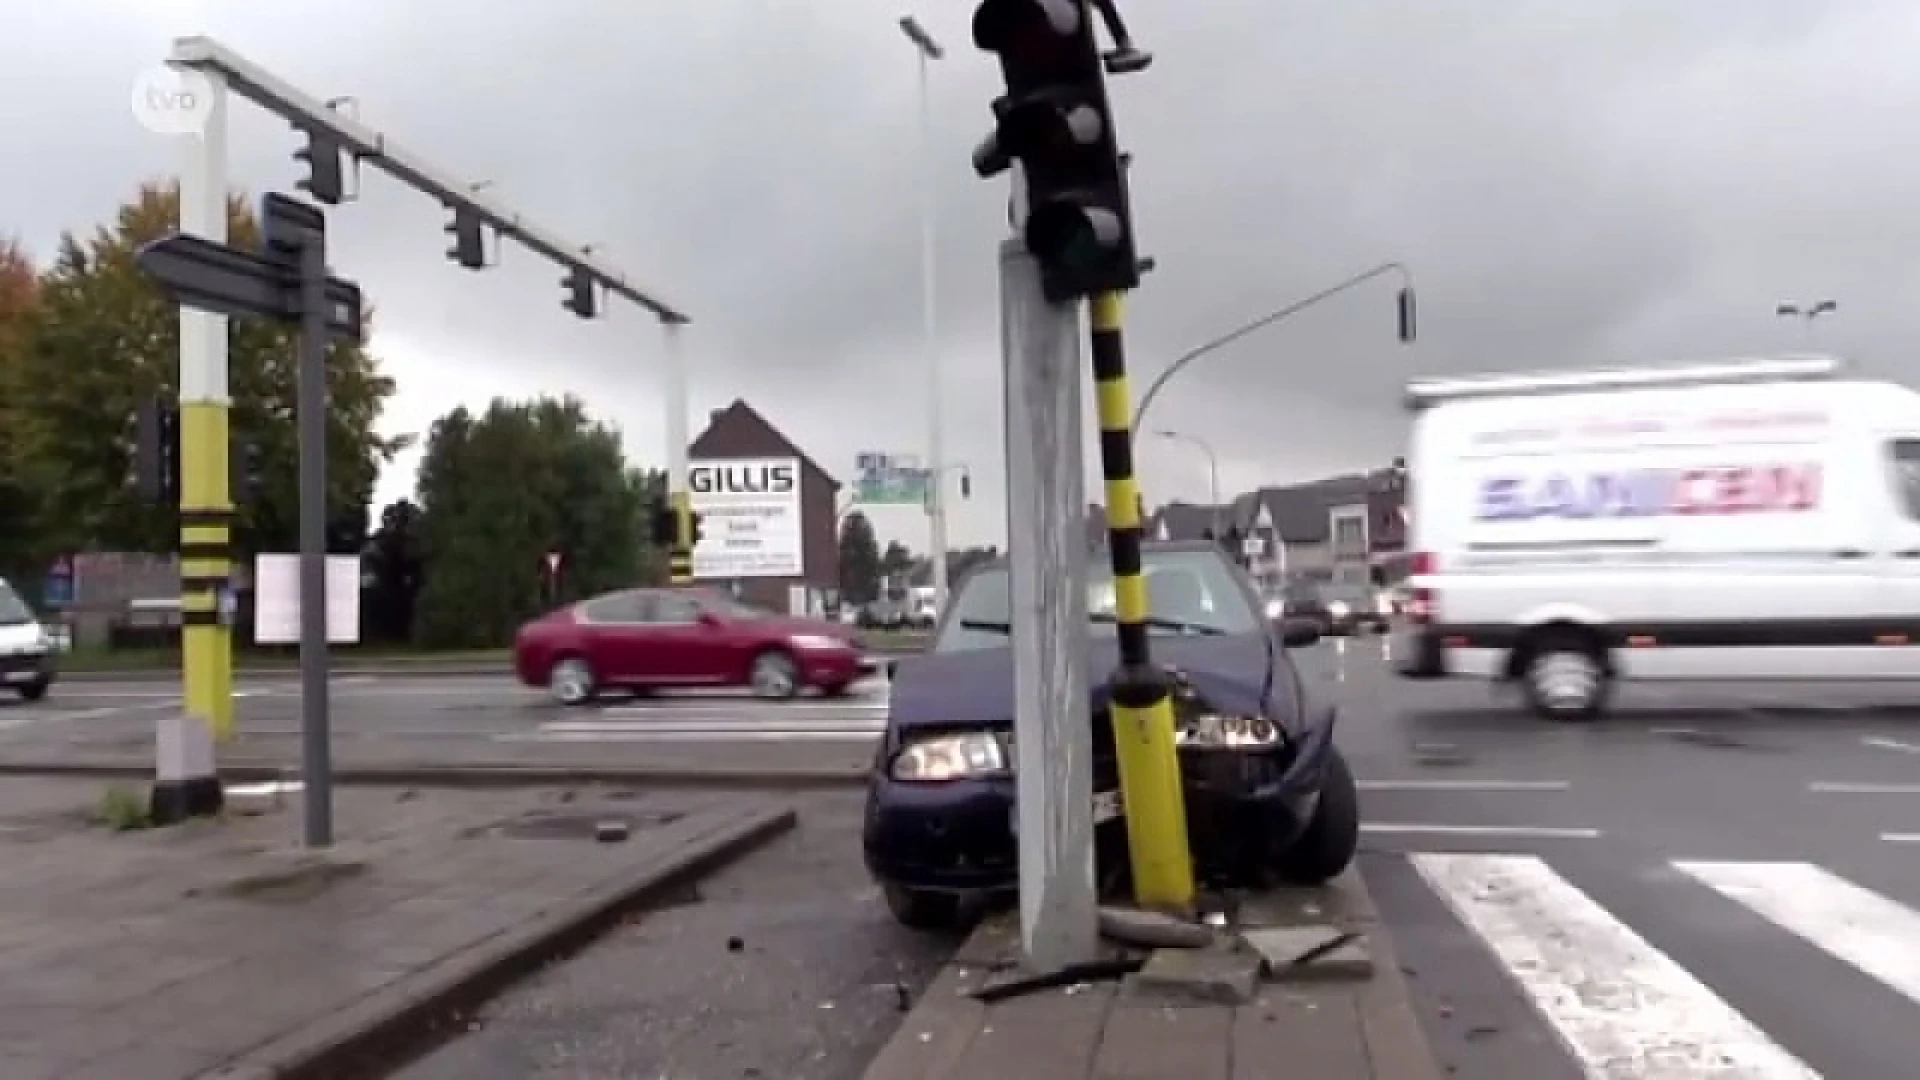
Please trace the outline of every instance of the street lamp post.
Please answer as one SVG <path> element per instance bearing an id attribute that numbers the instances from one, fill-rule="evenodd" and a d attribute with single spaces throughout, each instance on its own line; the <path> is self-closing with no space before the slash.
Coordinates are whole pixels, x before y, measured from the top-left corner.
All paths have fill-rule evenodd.
<path id="1" fill-rule="evenodd" d="M 1809 305 L 1779 304 L 1776 309 L 1776 316 L 1796 318 L 1802 320 L 1807 338 L 1811 339 L 1815 320 L 1824 315 L 1837 313 L 1837 302 L 1829 299 L 1820 301 Z"/>
<path id="2" fill-rule="evenodd" d="M 923 342 L 928 373 L 928 442 L 929 466 L 936 481 L 929 492 L 927 506 L 929 516 L 933 587 L 936 610 L 944 610 L 949 588 L 946 562 L 947 526 L 944 487 L 945 472 L 939 360 L 936 317 L 936 279 L 935 150 L 931 117 L 929 76 L 931 63 L 944 55 L 943 49 L 910 14 L 899 19 L 900 29 L 917 51 L 920 138 L 924 173 L 922 184 L 922 298 Z"/>
<path id="3" fill-rule="evenodd" d="M 1194 435 L 1172 430 L 1159 430 L 1154 433 L 1160 438 L 1187 443 L 1200 449 L 1208 460 L 1211 516 L 1215 539 L 1222 537 L 1221 516 L 1222 512 L 1218 457 L 1216 451 L 1208 441 Z"/>
<path id="4" fill-rule="evenodd" d="M 1398 337 L 1403 344 L 1412 344 L 1417 336 L 1414 282 L 1410 270 L 1400 262 L 1388 262 L 1372 268 L 1250 322 L 1228 333 L 1189 350 L 1156 376 L 1142 396 L 1134 414 L 1133 429 L 1137 431 L 1152 401 L 1171 378 L 1193 361 L 1235 342 L 1246 336 L 1357 286 L 1387 274 L 1397 274 L 1402 283 L 1397 295 Z"/>

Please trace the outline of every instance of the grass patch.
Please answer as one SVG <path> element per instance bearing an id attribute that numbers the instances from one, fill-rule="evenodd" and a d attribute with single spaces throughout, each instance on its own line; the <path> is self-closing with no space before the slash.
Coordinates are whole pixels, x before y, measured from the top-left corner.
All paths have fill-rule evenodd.
<path id="1" fill-rule="evenodd" d="M 350 666 L 356 663 L 371 663 L 389 666 L 421 665 L 428 666 L 452 664 L 500 667 L 504 672 L 511 669 L 511 653 L 506 649 L 433 651 L 374 647 L 334 646 L 330 651 L 330 661 L 336 665 Z M 178 669 L 183 661 L 178 649 L 93 649 L 77 649 L 59 658 L 60 670 L 78 672 L 95 671 L 104 672 Z M 234 660 L 237 670 L 290 670 L 299 667 L 298 649 L 292 647 L 284 649 L 236 649 Z"/>
<path id="2" fill-rule="evenodd" d="M 96 820 L 106 827 L 119 832 L 143 830 L 149 828 L 152 823 L 147 798 L 135 789 L 125 785 L 114 784 L 104 790 L 95 811 Z"/>

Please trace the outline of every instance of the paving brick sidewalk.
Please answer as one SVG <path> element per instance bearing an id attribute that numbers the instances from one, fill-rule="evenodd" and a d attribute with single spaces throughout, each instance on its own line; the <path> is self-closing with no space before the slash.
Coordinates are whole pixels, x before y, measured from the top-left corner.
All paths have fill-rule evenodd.
<path id="1" fill-rule="evenodd" d="M 1370 978 L 1302 977 L 1263 984 L 1251 1000 L 1235 1005 L 1172 999 L 1130 983 L 1086 983 L 982 1004 L 969 994 L 1018 961 L 1017 927 L 1010 916 L 994 919 L 974 933 L 868 1069 L 864 1080 L 1228 1080 L 1437 1080 L 1442 1075 L 1412 1007 L 1407 987 L 1358 875 L 1350 873 L 1325 890 L 1302 890 L 1262 900 L 1264 912 L 1290 913 L 1299 923 L 1327 923 L 1362 932 L 1373 968 Z"/>
<path id="2" fill-rule="evenodd" d="M 760 800 L 679 792 L 654 795 L 612 791 L 422 791 L 346 788 L 336 792 L 336 849 L 322 858 L 297 850 L 299 819 L 295 807 L 160 830 L 116 833 L 88 820 L 102 800 L 102 783 L 0 778 L 0 1077 L 10 1080 L 203 1076 L 272 1076 L 292 1062 L 313 1068 L 316 1053 L 472 977 L 594 911 L 617 912 L 619 902 L 697 859 L 724 859 L 792 823 L 791 812 Z M 593 824 L 617 818 L 632 823 L 626 842 L 596 843 Z M 326 1073 L 333 1080 L 356 1076 L 334 1065 Z"/>

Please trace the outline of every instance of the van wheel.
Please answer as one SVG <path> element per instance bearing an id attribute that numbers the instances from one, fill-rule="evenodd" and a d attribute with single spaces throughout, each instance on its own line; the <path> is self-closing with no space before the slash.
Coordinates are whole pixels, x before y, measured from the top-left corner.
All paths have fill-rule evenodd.
<path id="1" fill-rule="evenodd" d="M 51 680 L 43 678 L 33 682 L 19 685 L 15 688 L 19 696 L 25 701 L 34 702 L 42 700 L 47 694 L 51 685 Z"/>
<path id="2" fill-rule="evenodd" d="M 1542 641 L 1530 652 L 1521 676 L 1529 705 L 1540 717 L 1557 722 L 1584 722 L 1596 719 L 1602 712 L 1611 687 L 1611 677 L 1597 648 L 1586 642 L 1556 636 Z"/>

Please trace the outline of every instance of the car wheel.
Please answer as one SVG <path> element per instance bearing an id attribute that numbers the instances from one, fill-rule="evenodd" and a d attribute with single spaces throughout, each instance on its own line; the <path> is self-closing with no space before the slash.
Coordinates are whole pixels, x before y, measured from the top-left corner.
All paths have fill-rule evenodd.
<path id="1" fill-rule="evenodd" d="M 1316 885 L 1328 882 L 1348 868 L 1357 853 L 1360 832 L 1359 801 L 1356 781 L 1338 748 L 1330 747 L 1315 812 L 1302 833 L 1277 861 L 1276 872 L 1281 879 L 1291 884 Z"/>
<path id="2" fill-rule="evenodd" d="M 1581 722 L 1595 720 L 1603 710 L 1610 688 L 1610 678 L 1601 656 L 1588 643 L 1561 638 L 1544 641 L 1531 652 L 1522 675 L 1529 706 L 1541 717 L 1558 722 Z"/>
<path id="3" fill-rule="evenodd" d="M 20 685 L 15 688 L 17 693 L 22 699 L 30 702 L 42 700 L 48 694 L 52 681 L 44 678 L 33 682 Z"/>
<path id="4" fill-rule="evenodd" d="M 907 928 L 923 931 L 949 931 L 959 928 L 962 910 L 961 898 L 957 895 L 916 890 L 889 883 L 882 885 L 883 896 L 889 911 L 896 921 Z"/>
<path id="5" fill-rule="evenodd" d="M 796 664 L 790 655 L 780 650 L 767 650 L 754 657 L 750 668 L 749 679 L 750 685 L 755 694 L 768 698 L 791 698 L 799 689 L 799 677 Z"/>
<path id="6" fill-rule="evenodd" d="M 576 706 L 585 704 L 593 699 L 598 691 L 597 678 L 586 658 L 576 656 L 565 656 L 556 661 L 549 674 L 548 684 L 551 697 L 564 706 Z"/>

